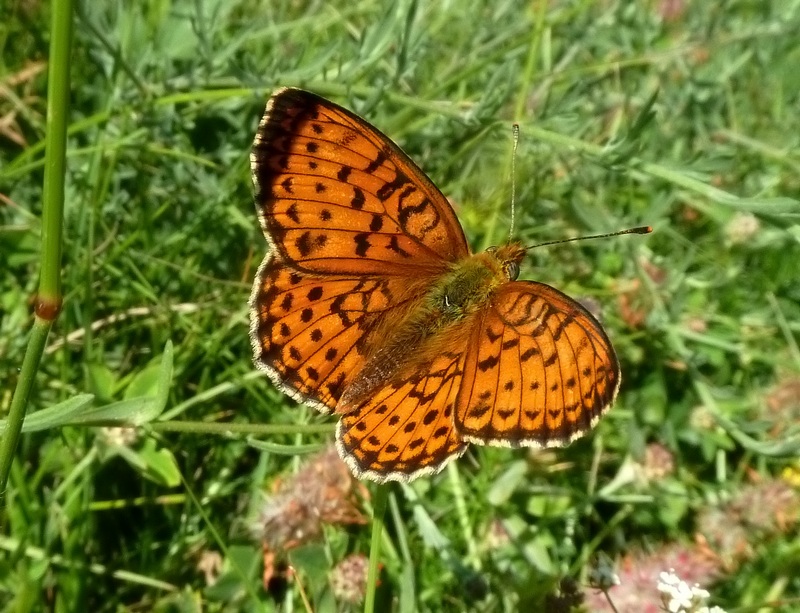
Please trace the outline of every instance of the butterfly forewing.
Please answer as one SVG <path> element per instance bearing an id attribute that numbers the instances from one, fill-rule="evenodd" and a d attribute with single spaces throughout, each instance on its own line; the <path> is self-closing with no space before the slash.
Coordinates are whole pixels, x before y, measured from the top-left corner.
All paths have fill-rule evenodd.
<path id="1" fill-rule="evenodd" d="M 586 433 L 613 401 L 619 385 L 619 367 L 612 347 L 601 326 L 587 310 L 566 295 L 547 285 L 528 281 L 509 282 L 499 289 L 473 332 L 465 364 L 461 391 L 457 402 L 456 429 L 465 440 L 486 444 L 514 446 L 562 446 Z"/>
<path id="2" fill-rule="evenodd" d="M 389 139 L 356 115 L 316 95 L 296 89 L 283 89 L 272 97 L 260 126 L 251 157 L 258 210 L 264 231 L 285 262 L 305 272 L 329 274 L 369 274 L 411 276 L 414 270 L 441 272 L 448 262 L 455 262 L 468 255 L 468 247 L 459 223 L 446 199 L 417 166 Z"/>

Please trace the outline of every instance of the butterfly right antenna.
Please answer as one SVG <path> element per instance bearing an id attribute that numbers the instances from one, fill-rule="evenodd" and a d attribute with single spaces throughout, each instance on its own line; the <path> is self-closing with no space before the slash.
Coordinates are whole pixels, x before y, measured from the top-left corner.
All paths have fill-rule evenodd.
<path id="1" fill-rule="evenodd" d="M 516 201 L 516 155 L 518 146 L 520 131 L 519 123 L 514 123 L 512 127 L 512 132 L 513 144 L 511 166 L 511 220 L 509 234 L 509 242 L 511 242 L 514 236 Z"/>
<path id="2" fill-rule="evenodd" d="M 604 234 L 576 237 L 549 241 L 525 247 L 525 251 L 544 246 L 566 243 L 576 241 L 610 237 L 628 234 L 647 234 L 652 232 L 653 230 L 651 226 L 641 226 Z"/>

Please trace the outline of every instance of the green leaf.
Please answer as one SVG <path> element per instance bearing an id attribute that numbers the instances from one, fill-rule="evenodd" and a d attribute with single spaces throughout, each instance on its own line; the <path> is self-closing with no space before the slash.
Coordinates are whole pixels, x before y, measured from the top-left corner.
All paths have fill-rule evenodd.
<path id="1" fill-rule="evenodd" d="M 30 414 L 25 417 L 21 431 L 25 433 L 39 431 L 63 426 L 73 422 L 82 411 L 91 404 L 94 399 L 93 394 L 80 394 L 72 398 L 42 410 Z M 0 436 L 4 432 L 7 420 L 3 419 L 0 423 Z"/>
<path id="2" fill-rule="evenodd" d="M 126 425 L 137 426 L 152 421 L 159 413 L 153 397 L 141 397 L 128 400 L 117 401 L 106 405 L 91 408 L 69 421 L 69 425 Z"/>
<path id="3" fill-rule="evenodd" d="M 114 396 L 115 386 L 117 382 L 117 378 L 114 372 L 105 364 L 90 364 L 86 366 L 86 374 L 87 384 L 92 393 L 96 395 L 101 401 L 106 401 L 110 399 Z"/>
<path id="4" fill-rule="evenodd" d="M 161 363 L 156 367 L 147 367 L 134 377 L 125 394 L 126 399 L 88 410 L 70 423 L 76 424 L 101 423 L 105 425 L 111 424 L 130 425 L 141 425 L 155 420 L 164 410 L 167 403 L 173 368 L 173 345 L 169 340 L 165 345 Z"/>
<path id="5" fill-rule="evenodd" d="M 90 406 L 96 397 L 91 394 L 81 394 L 45 409 L 27 415 L 23 423 L 22 432 L 35 432 L 68 425 L 111 424 L 136 426 L 151 422 L 161 414 L 166 406 L 173 369 L 173 358 L 172 343 L 167 341 L 159 367 L 148 368 L 137 374 L 126 392 L 126 397 L 131 396 L 130 388 L 151 394 L 129 398 L 96 407 Z M 5 429 L 7 420 L 0 420 L 0 436 Z M 101 370 L 96 371 L 102 379 L 106 379 Z"/>
<path id="6" fill-rule="evenodd" d="M 143 448 L 137 453 L 143 464 L 143 475 L 156 483 L 170 487 L 174 487 L 180 484 L 181 480 L 181 475 L 173 454 L 165 448 L 157 448 L 154 439 L 148 439 Z"/>
<path id="7" fill-rule="evenodd" d="M 160 414 L 166 405 L 170 383 L 172 378 L 173 364 L 173 346 L 170 340 L 166 342 L 161 361 L 158 365 L 150 365 L 135 375 L 125 392 L 125 400 L 141 396 L 153 396 L 156 406 L 162 403 Z"/>
<path id="8" fill-rule="evenodd" d="M 204 609 L 201 595 L 187 587 L 180 592 L 169 594 L 159 598 L 153 603 L 153 613 L 202 613 Z"/>
<path id="9" fill-rule="evenodd" d="M 487 494 L 487 499 L 490 504 L 497 506 L 508 501 L 520 485 L 527 475 L 528 467 L 527 462 L 523 460 L 518 460 L 513 462 L 500 477 L 493 482 Z"/>
<path id="10" fill-rule="evenodd" d="M 243 597 L 248 590 L 244 583 L 246 581 L 254 581 L 258 575 L 258 566 L 262 559 L 260 551 L 253 546 L 233 545 L 227 548 L 227 557 L 224 564 L 225 569 L 216 582 L 204 590 L 204 596 L 211 601 L 220 602 L 230 602 Z"/>
<path id="11" fill-rule="evenodd" d="M 529 514 L 539 517 L 561 517 L 566 515 L 574 503 L 571 497 L 567 495 L 560 495 L 548 492 L 542 495 L 534 495 L 529 498 L 526 509 Z"/>
<path id="12" fill-rule="evenodd" d="M 423 506 L 419 504 L 414 506 L 413 513 L 421 536 L 426 545 L 436 550 L 442 550 L 448 548 L 450 545 L 449 539 L 440 531 L 433 520 Z"/>

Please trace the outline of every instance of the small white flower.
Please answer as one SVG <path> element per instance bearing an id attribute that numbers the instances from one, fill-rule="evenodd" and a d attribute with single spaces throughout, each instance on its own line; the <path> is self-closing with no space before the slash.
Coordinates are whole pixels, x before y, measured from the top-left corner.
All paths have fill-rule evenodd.
<path id="1" fill-rule="evenodd" d="M 674 573 L 674 569 L 670 569 L 670 572 L 662 571 L 659 575 L 659 579 L 658 588 L 660 592 L 669 591 L 672 586 L 678 585 L 681 581 L 679 577 Z"/>
<path id="2" fill-rule="evenodd" d="M 662 602 L 669 613 L 726 613 L 720 608 L 715 606 L 710 609 L 705 605 L 705 601 L 710 597 L 710 593 L 696 584 L 691 587 L 677 576 L 673 568 L 669 572 L 660 572 L 657 588 L 662 595 Z"/>
<path id="3" fill-rule="evenodd" d="M 743 244 L 747 242 L 757 234 L 760 230 L 760 221 L 751 213 L 736 213 L 733 217 L 727 224 L 724 231 L 729 242 L 733 244 Z"/>
<path id="4" fill-rule="evenodd" d="M 99 435 L 109 446 L 130 447 L 138 440 L 139 435 L 136 428 L 128 427 L 101 427 L 99 430 Z"/>

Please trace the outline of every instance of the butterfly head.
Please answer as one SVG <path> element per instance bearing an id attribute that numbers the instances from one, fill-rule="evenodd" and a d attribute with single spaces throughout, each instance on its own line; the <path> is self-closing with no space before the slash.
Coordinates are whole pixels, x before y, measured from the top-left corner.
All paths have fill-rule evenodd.
<path id="1" fill-rule="evenodd" d="M 519 274 L 520 264 L 527 250 L 517 243 L 510 243 L 497 247 L 490 247 L 485 251 L 496 260 L 507 280 L 512 281 L 516 280 Z"/>

